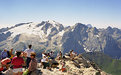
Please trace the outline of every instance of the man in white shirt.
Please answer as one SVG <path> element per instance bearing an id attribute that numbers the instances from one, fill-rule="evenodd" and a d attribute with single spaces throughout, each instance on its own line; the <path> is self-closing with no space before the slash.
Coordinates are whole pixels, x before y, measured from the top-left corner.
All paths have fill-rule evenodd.
<path id="1" fill-rule="evenodd" d="M 32 52 L 36 53 L 35 52 L 32 48 L 31 50 L 32 46 L 33 45 L 28 45 L 28 50 L 27 48 L 24 52 L 27 54 L 26 67 L 27 69 L 29 66 L 29 64 L 31 60 L 30 56 Z"/>

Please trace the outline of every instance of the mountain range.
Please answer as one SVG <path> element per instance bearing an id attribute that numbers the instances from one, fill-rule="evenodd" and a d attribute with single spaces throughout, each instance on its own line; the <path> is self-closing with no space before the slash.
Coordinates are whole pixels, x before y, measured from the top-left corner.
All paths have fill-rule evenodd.
<path id="1" fill-rule="evenodd" d="M 60 51 L 60 50 L 64 53 L 66 53 L 73 49 L 76 53 L 91 52 L 102 52 L 114 58 L 120 58 L 121 56 L 121 29 L 109 27 L 105 29 L 98 29 L 95 27 L 91 26 L 91 24 L 85 25 L 87 24 L 77 23 L 73 26 L 64 27 L 63 25 L 57 22 L 48 20 L 50 21 L 43 21 L 40 23 L 36 23 L 32 22 L 16 24 L 15 26 L 5 28 L 1 28 L 0 31 L 0 50 L 2 50 L 5 48 L 11 49 L 9 48 L 14 48 L 14 50 L 22 50 L 26 49 L 28 44 L 32 44 L 34 49 L 38 52 L 44 50 L 48 51 L 52 50 L 56 52 Z"/>

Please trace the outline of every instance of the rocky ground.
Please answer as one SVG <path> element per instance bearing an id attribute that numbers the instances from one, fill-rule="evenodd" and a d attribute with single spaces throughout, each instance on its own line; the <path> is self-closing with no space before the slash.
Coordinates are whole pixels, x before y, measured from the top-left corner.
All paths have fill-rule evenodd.
<path id="1" fill-rule="evenodd" d="M 109 74 L 103 71 L 94 63 L 87 60 L 83 57 L 80 55 L 78 56 L 77 56 L 73 59 L 75 60 L 71 60 L 67 55 L 66 58 L 62 59 L 63 60 L 58 60 L 58 63 L 62 62 L 60 61 L 65 61 L 66 65 L 66 70 L 68 71 L 64 72 L 59 71 L 59 69 L 60 69 L 62 65 L 60 63 L 57 68 L 53 68 L 50 70 L 41 68 L 40 63 L 38 63 L 38 70 L 34 73 L 31 75 L 112 75 L 110 74 Z M 12 72 L 12 70 L 10 69 L 5 72 L 3 73 L 6 75 L 13 75 Z"/>

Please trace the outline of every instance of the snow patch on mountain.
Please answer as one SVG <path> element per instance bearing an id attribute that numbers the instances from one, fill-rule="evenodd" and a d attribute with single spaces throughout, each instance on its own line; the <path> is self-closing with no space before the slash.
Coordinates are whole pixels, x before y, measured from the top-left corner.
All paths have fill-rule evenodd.
<path id="1" fill-rule="evenodd" d="M 58 33 L 60 34 L 58 35 L 62 36 L 64 36 L 62 35 L 66 32 L 64 30 Z"/>
<path id="2" fill-rule="evenodd" d="M 40 37 L 41 39 L 45 39 L 47 37 L 52 33 L 55 32 L 55 34 L 59 32 L 64 29 L 63 25 L 57 22 L 51 20 L 47 21 L 43 21 L 40 23 L 32 23 L 34 22 L 25 23 L 15 24 L 17 25 L 13 26 L 4 32 L 4 33 L 11 32 L 12 34 L 11 33 L 11 38 L 13 38 L 20 34 L 21 34 L 36 35 Z"/>
<path id="3" fill-rule="evenodd" d="M 90 24 L 85 25 L 90 28 L 94 27 Z"/>

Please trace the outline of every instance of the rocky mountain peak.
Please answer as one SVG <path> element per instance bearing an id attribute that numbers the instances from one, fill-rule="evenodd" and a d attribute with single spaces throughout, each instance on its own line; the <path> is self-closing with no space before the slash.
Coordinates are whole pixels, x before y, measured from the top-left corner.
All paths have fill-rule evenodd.
<path id="1" fill-rule="evenodd" d="M 85 25 L 90 28 L 94 27 L 90 24 Z"/>
<path id="2" fill-rule="evenodd" d="M 100 29 L 100 30 L 95 27 L 90 28 L 86 25 L 81 23 L 77 23 L 73 26 L 66 27 L 64 28 L 62 24 L 58 23 L 59 22 L 52 21 L 48 20 L 50 21 L 43 21 L 40 23 L 32 23 L 34 22 L 22 23 L 18 24 L 9 28 L 6 28 L 0 29 L 0 48 L 11 46 L 14 47 L 14 46 L 17 47 L 15 48 L 20 47 L 15 45 L 19 45 L 22 41 L 22 45 L 23 45 L 29 42 L 29 43 L 33 42 L 34 46 L 37 42 L 36 47 L 40 47 L 39 43 L 40 44 L 45 48 L 48 50 L 53 50 L 51 49 L 58 50 L 61 48 L 62 48 L 64 53 L 70 51 L 68 50 L 74 49 L 77 53 L 81 53 L 87 51 L 85 52 L 101 51 L 105 52 L 107 54 L 115 57 L 116 56 L 120 57 L 121 56 L 120 51 L 121 53 L 121 45 L 120 47 L 121 39 L 121 30 L 117 28 L 113 28 L 109 27 L 106 29 Z M 6 42 L 9 42 L 7 45 Z M 32 41 L 30 42 L 28 41 Z M 112 31 L 114 32 L 111 32 Z"/>

